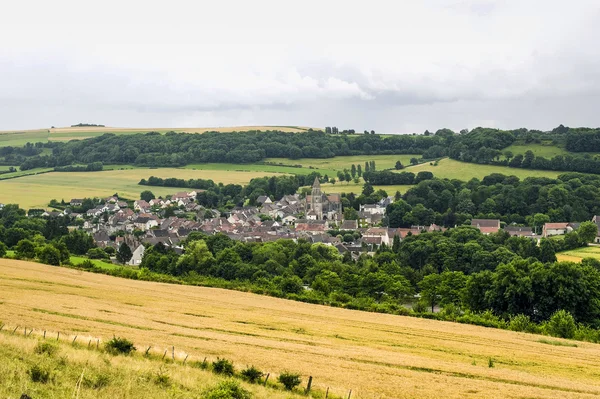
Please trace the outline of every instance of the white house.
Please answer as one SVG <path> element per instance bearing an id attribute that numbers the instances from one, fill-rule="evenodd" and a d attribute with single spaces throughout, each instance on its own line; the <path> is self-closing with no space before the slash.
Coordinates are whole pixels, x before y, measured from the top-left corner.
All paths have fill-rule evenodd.
<path id="1" fill-rule="evenodd" d="M 132 266 L 136 266 L 140 265 L 145 251 L 145 247 L 144 246 L 140 244 L 133 252 L 132 257 L 129 261 L 128 264 Z"/>

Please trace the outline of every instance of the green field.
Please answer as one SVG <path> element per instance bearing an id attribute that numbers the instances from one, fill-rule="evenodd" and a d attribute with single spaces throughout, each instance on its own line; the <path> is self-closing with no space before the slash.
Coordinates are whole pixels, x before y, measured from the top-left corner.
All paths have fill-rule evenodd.
<path id="1" fill-rule="evenodd" d="M 315 171 L 314 169 L 292 167 L 287 166 L 256 164 L 242 164 L 220 163 L 206 163 L 204 164 L 193 164 L 184 166 L 183 169 L 200 170 L 210 170 L 214 171 L 216 170 L 225 171 L 260 172 L 275 173 L 298 174 L 304 175 L 309 174 Z M 323 173 L 320 169 L 319 172 Z"/>
<path id="2" fill-rule="evenodd" d="M 150 127 L 146 128 L 97 127 L 72 127 L 26 130 L 0 131 L 0 147 L 5 146 L 22 146 L 29 142 L 67 141 L 77 139 L 84 139 L 99 136 L 106 133 L 113 133 L 119 135 L 123 135 L 145 133 L 152 131 L 156 131 L 163 134 L 169 131 L 173 131 L 185 133 L 203 133 L 208 131 L 229 132 L 256 130 L 276 130 L 293 133 L 307 131 L 310 127 L 296 126 L 236 126 L 232 127 L 207 127 L 185 128 L 154 128 Z M 318 130 L 321 128 L 313 128 L 313 130 Z"/>
<path id="3" fill-rule="evenodd" d="M 144 168 L 133 168 L 122 170 L 111 170 L 96 172 L 53 172 L 0 181 L 0 203 L 17 203 L 23 208 L 46 208 L 49 201 L 54 199 L 67 201 L 72 198 L 97 197 L 105 197 L 117 193 L 123 198 L 138 199 L 141 191 L 150 189 L 156 196 L 164 196 L 181 190 L 176 188 L 166 187 L 152 187 L 137 185 L 142 178 L 146 179 L 152 176 L 166 178 L 175 177 L 185 179 L 211 179 L 216 182 L 240 184 L 245 184 L 255 177 L 271 176 L 276 174 L 265 172 L 244 172 L 220 170 L 204 170 L 200 171 L 189 169 L 163 168 L 156 169 Z"/>
<path id="4" fill-rule="evenodd" d="M 82 263 L 87 260 L 91 261 L 94 265 L 103 269 L 112 270 L 116 269 L 121 266 L 97 259 L 88 259 L 87 257 L 75 256 L 71 256 L 70 259 L 71 264 L 76 265 L 78 265 Z"/>
<path id="5" fill-rule="evenodd" d="M 344 182 L 345 183 L 337 183 L 334 185 L 327 183 L 321 185 L 323 192 L 328 193 L 350 193 L 352 192 L 358 195 L 363 191 L 364 181 L 361 180 L 361 182 L 357 184 L 352 182 L 348 184 Z M 404 193 L 413 186 L 411 185 L 391 185 L 381 186 L 377 185 L 372 187 L 376 190 L 383 189 L 389 195 L 394 195 L 396 191 L 400 191 L 400 193 Z"/>
<path id="6" fill-rule="evenodd" d="M 564 149 L 554 145 L 550 143 L 536 144 L 526 144 L 522 142 L 518 142 L 502 150 L 503 153 L 507 151 L 511 151 L 515 155 L 519 154 L 524 155 L 526 151 L 531 150 L 535 156 L 539 156 L 550 159 L 558 155 L 566 155 L 570 153 Z"/>
<path id="7" fill-rule="evenodd" d="M 485 165 L 463 162 L 446 158 L 439 161 L 437 166 L 427 163 L 409 167 L 402 171 L 408 171 L 416 174 L 421 171 L 431 171 L 435 177 L 440 178 L 457 179 L 467 181 L 473 178 L 481 179 L 493 173 L 499 173 L 507 175 L 513 175 L 523 179 L 530 177 L 541 177 L 556 178 L 562 172 L 535 170 L 516 168 L 511 168 L 506 166 L 490 165 Z"/>
<path id="8" fill-rule="evenodd" d="M 585 258 L 593 258 L 600 261 L 600 247 L 596 246 L 590 246 L 588 247 L 584 247 L 573 250 L 564 251 L 556 254 L 558 261 L 564 261 L 581 262 Z"/>
<path id="9" fill-rule="evenodd" d="M 293 160 L 285 158 L 266 158 L 265 162 L 289 165 L 301 165 L 305 168 L 311 168 L 318 171 L 323 174 L 327 174 L 331 177 L 334 177 L 338 171 L 342 171 L 345 169 L 350 169 L 352 164 L 361 165 L 363 169 L 366 161 L 375 161 L 377 170 L 381 170 L 394 168 L 396 162 L 400 160 L 404 166 L 410 165 L 410 158 L 420 158 L 420 155 L 408 154 L 401 155 L 371 155 L 349 156 L 340 156 L 331 158 L 321 159 L 302 158 Z"/>

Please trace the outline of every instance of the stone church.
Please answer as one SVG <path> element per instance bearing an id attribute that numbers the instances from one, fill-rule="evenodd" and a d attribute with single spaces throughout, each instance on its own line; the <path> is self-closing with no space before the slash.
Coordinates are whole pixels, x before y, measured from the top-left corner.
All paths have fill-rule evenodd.
<path id="1" fill-rule="evenodd" d="M 322 193 L 320 183 L 318 177 L 315 178 L 312 188 L 312 193 L 306 197 L 306 204 L 305 215 L 308 220 L 342 220 L 342 206 L 340 194 L 331 194 L 327 195 Z"/>

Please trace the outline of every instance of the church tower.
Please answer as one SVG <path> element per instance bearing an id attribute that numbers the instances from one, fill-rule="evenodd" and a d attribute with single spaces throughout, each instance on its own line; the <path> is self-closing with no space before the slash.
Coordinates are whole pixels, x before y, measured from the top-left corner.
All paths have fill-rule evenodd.
<path id="1" fill-rule="evenodd" d="M 320 183 L 318 178 L 316 176 L 312 187 L 311 204 L 311 210 L 316 214 L 317 220 L 323 220 L 323 201 Z"/>

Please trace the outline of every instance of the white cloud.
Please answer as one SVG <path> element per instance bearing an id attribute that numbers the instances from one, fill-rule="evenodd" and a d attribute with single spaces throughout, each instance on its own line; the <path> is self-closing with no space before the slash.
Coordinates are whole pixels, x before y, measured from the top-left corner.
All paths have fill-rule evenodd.
<path id="1" fill-rule="evenodd" d="M 590 99 L 600 97 L 600 53 L 597 46 L 599 9 L 598 1 L 546 2 L 433 0 L 416 2 L 407 0 L 370 2 L 313 1 L 291 4 L 278 1 L 236 2 L 126 2 L 106 1 L 93 6 L 80 1 L 36 2 L 14 2 L 4 5 L 0 23 L 0 47 L 0 129 L 64 125 L 81 121 L 130 126 L 171 125 L 291 124 L 314 125 L 335 124 L 349 128 L 394 131 L 471 127 L 484 120 L 499 127 L 549 128 L 559 123 L 598 126 L 598 114 L 586 106 Z M 557 108 L 569 103 L 569 109 Z"/>

